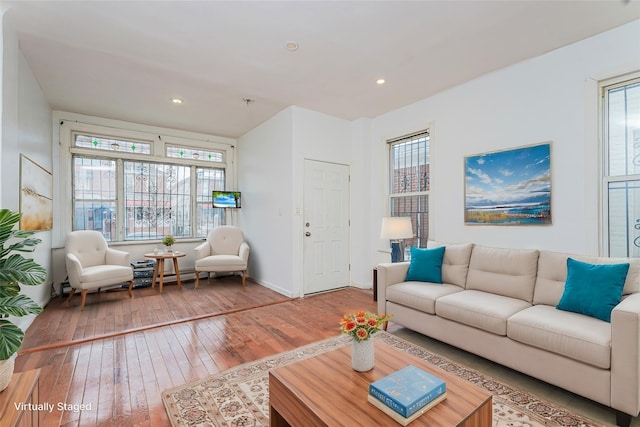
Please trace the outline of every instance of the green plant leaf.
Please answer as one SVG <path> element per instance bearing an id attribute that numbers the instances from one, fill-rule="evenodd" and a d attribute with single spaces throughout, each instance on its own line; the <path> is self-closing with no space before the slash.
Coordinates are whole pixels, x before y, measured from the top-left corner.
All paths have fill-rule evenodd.
<path id="1" fill-rule="evenodd" d="M 32 252 L 36 249 L 34 248 L 43 240 L 35 238 L 28 238 L 18 242 L 13 243 L 6 248 L 7 250 L 12 251 Z M 17 237 L 16 235 L 12 237 Z"/>
<path id="2" fill-rule="evenodd" d="M 16 282 L 0 282 L 0 297 L 6 297 L 15 296 L 19 294 L 21 290 L 19 284 Z"/>
<path id="3" fill-rule="evenodd" d="M 9 238 L 13 236 L 13 229 L 14 225 L 18 223 L 21 216 L 19 212 L 13 212 L 7 209 L 0 209 L 0 246 L 3 247 L 6 242 Z"/>
<path id="4" fill-rule="evenodd" d="M 42 308 L 30 298 L 22 294 L 9 297 L 0 297 L 0 314 L 5 315 L 11 315 L 17 317 L 21 317 L 30 314 L 38 314 L 42 312 Z"/>
<path id="5" fill-rule="evenodd" d="M 18 327 L 9 321 L 8 320 L 0 319 L 0 360 L 5 360 L 12 356 L 20 347 L 25 333 Z"/>
<path id="6" fill-rule="evenodd" d="M 47 278 L 47 273 L 46 269 L 38 264 L 32 259 L 27 259 L 19 254 L 14 254 L 5 259 L 0 259 L 0 282 L 19 282 L 20 284 L 32 286 L 41 284 L 45 282 Z"/>
<path id="7" fill-rule="evenodd" d="M 47 270 L 32 259 L 25 258 L 20 254 L 11 252 L 33 252 L 42 239 L 30 237 L 36 232 L 23 230 L 14 230 L 14 226 L 19 223 L 21 214 L 7 209 L 0 209 L 0 360 L 5 360 L 12 356 L 19 348 L 24 337 L 24 332 L 14 324 L 5 318 L 11 316 L 21 317 L 30 314 L 39 314 L 43 309 L 26 295 L 21 294 L 20 284 L 32 286 L 44 283 L 47 278 Z M 6 247 L 5 244 L 12 239 Z"/>

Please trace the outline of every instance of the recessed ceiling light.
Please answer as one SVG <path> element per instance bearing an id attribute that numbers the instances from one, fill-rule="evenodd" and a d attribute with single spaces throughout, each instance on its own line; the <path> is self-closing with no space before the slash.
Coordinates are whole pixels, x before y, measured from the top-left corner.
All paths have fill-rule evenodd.
<path id="1" fill-rule="evenodd" d="M 175 104 L 182 104 L 183 102 L 183 100 L 179 98 L 172 98 L 172 102 Z"/>
<path id="2" fill-rule="evenodd" d="M 287 41 L 285 45 L 286 49 L 290 51 L 294 51 L 298 49 L 299 47 L 298 43 L 293 41 Z"/>
<path id="3" fill-rule="evenodd" d="M 386 80 L 382 78 L 380 78 L 376 80 L 376 84 L 380 85 L 384 85 L 386 82 Z"/>

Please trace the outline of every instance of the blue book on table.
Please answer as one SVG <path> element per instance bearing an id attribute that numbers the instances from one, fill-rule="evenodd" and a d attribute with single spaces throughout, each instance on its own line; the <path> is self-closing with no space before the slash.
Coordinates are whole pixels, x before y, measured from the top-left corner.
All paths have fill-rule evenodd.
<path id="1" fill-rule="evenodd" d="M 401 415 L 405 417 L 409 417 L 435 399 L 442 395 L 446 392 L 446 385 L 443 380 L 424 371 L 414 366 L 410 365 L 370 384 L 369 393 Z"/>

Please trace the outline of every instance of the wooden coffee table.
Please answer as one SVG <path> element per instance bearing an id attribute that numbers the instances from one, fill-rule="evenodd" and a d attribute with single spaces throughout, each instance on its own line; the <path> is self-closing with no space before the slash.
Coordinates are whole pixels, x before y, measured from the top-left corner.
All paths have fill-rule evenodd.
<path id="1" fill-rule="evenodd" d="M 437 426 L 492 427 L 492 395 L 472 384 L 410 355 L 399 351 L 382 342 L 375 340 L 375 368 L 369 372 L 359 373 L 351 369 L 351 346 L 347 345 L 338 349 L 270 371 L 269 376 L 270 422 L 271 427 L 290 426 L 400 426 L 393 419 L 367 401 L 369 384 L 405 366 L 411 364 L 443 379 L 447 386 L 447 398 L 414 421 L 408 426 Z"/>

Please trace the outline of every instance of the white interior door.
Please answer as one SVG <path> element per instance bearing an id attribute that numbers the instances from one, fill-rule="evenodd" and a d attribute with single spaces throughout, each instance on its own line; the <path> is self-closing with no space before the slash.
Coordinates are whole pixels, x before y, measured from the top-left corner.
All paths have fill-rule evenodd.
<path id="1" fill-rule="evenodd" d="M 310 294 L 348 286 L 350 281 L 349 267 L 350 262 L 349 201 L 349 166 L 310 160 L 305 160 L 303 222 L 304 243 L 303 248 L 303 261 L 304 295 Z"/>

